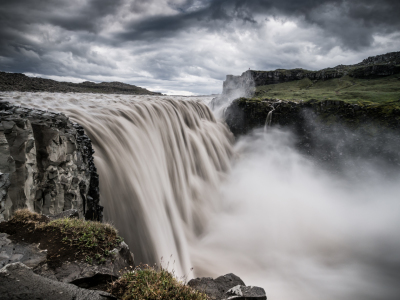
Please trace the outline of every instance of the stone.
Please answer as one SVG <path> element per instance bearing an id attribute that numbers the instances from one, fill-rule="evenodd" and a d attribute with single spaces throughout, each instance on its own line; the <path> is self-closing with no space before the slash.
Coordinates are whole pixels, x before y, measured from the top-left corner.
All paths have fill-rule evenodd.
<path id="1" fill-rule="evenodd" d="M 122 273 L 135 267 L 133 255 L 125 242 L 121 242 L 118 247 L 111 251 L 111 255 L 105 259 L 104 263 L 100 264 L 90 264 L 84 261 L 66 261 L 56 268 L 50 268 L 47 262 L 47 251 L 39 249 L 38 244 L 32 244 L 21 242 L 13 242 L 6 233 L 0 233 L 0 269 L 8 264 L 19 262 L 31 268 L 37 274 L 50 279 L 67 283 L 76 283 L 81 286 L 93 288 L 99 285 L 104 285 L 105 281 L 116 280 Z"/>
<path id="2" fill-rule="evenodd" d="M 56 281 L 46 278 L 36 274 L 24 264 L 19 262 L 15 263 L 9 264 L 0 269 L 0 300 L 33 299 L 60 300 L 92 300 L 117 299 L 106 292 L 82 289 L 74 285 Z"/>
<path id="3" fill-rule="evenodd" d="M 236 286 L 245 286 L 244 282 L 237 276 L 231 273 L 224 275 L 214 279 L 210 277 L 206 277 L 193 279 L 188 282 L 188 286 L 189 286 L 195 289 L 208 295 L 212 300 L 216 300 L 223 299 L 225 293 L 229 290 Z"/>
<path id="4" fill-rule="evenodd" d="M 237 300 L 266 300 L 267 298 L 265 291 L 263 288 L 252 286 L 245 286 L 239 285 L 234 287 L 229 290 L 223 295 L 222 299 Z"/>
<path id="5" fill-rule="evenodd" d="M 33 268 L 38 266 L 46 261 L 47 252 L 44 250 L 40 250 L 37 244 L 21 243 L 15 243 L 10 240 L 8 234 L 4 233 L 0 233 L 0 268 L 1 268 L 8 264 L 12 263 L 19 262 L 23 263 L 29 267 Z"/>
<path id="6" fill-rule="evenodd" d="M 70 209 L 65 211 L 64 211 L 54 215 L 50 215 L 46 216 L 51 220 L 54 220 L 64 218 L 71 218 L 69 219 L 75 218 L 79 218 L 79 214 L 78 210 L 74 209 Z"/>
<path id="7" fill-rule="evenodd" d="M 122 242 L 118 247 L 111 251 L 111 255 L 101 264 L 94 263 L 92 264 L 82 261 L 65 262 L 60 266 L 56 268 L 50 268 L 47 263 L 44 263 L 39 265 L 33 269 L 36 274 L 55 280 L 68 283 L 77 282 L 83 285 L 91 285 L 96 284 L 95 280 L 92 278 L 106 278 L 111 279 L 119 277 L 124 271 L 134 268 L 134 258 L 129 248 L 125 242 Z M 99 281 L 97 284 L 102 284 Z"/>
<path id="8" fill-rule="evenodd" d="M 102 208 L 99 204 L 100 199 L 98 174 L 94 162 L 91 142 L 80 125 L 71 122 L 65 115 L 37 110 L 13 106 L 6 102 L 0 102 L 0 221 L 10 219 L 16 209 L 25 208 L 45 215 L 54 215 L 70 209 L 75 209 L 81 218 L 102 221 Z"/>

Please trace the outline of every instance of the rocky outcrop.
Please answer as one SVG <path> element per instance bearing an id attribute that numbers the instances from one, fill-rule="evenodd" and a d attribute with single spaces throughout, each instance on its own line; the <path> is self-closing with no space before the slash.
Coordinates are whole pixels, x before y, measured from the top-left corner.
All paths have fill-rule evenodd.
<path id="1" fill-rule="evenodd" d="M 161 95 L 161 93 L 153 92 L 149 91 L 146 89 L 132 85 L 119 82 L 107 82 L 97 83 L 86 81 L 81 83 L 61 82 L 48 79 L 29 77 L 23 74 L 17 73 L 12 73 L 0 72 L 0 91 L 10 91 L 33 92 L 60 92 L 67 93 L 71 92 L 84 93 L 97 93 L 120 94 L 145 95 Z"/>
<path id="2" fill-rule="evenodd" d="M 83 129 L 80 125 L 72 123 L 65 115 L 38 110 L 18 107 L 2 102 L 0 106 L 0 221 L 9 219 L 17 209 L 24 208 L 47 215 L 56 214 L 68 209 L 77 209 L 80 216 L 89 219 L 102 220 L 102 208 L 99 204 L 99 179 L 93 160 L 93 151 L 90 140 L 85 134 Z"/>
<path id="3" fill-rule="evenodd" d="M 188 286 L 189 286 L 201 292 L 206 294 L 210 299 L 215 300 L 233 299 L 240 300 L 252 300 L 250 299 L 259 300 L 267 300 L 265 290 L 259 287 L 250 286 L 246 286 L 244 282 L 237 276 L 231 273 L 219 277 L 215 279 L 208 277 L 199 278 L 193 279 L 188 282 Z"/>
<path id="4" fill-rule="evenodd" d="M 231 131 L 237 136 L 244 135 L 257 128 L 265 128 L 268 116 L 270 112 L 270 125 L 273 127 L 286 128 L 295 134 L 297 147 L 307 153 L 322 161 L 337 163 L 346 153 L 369 159 L 379 158 L 387 163 L 387 169 L 394 168 L 400 169 L 400 154 L 398 150 L 400 146 L 400 100 L 379 105 L 363 105 L 347 103 L 343 101 L 333 101 L 329 100 L 321 101 L 296 102 L 272 99 L 257 100 L 241 98 L 234 101 L 226 110 L 225 115 L 226 121 Z"/>
<path id="5" fill-rule="evenodd" d="M 0 300 L 33 299 L 60 300 L 92 300 L 117 299 L 106 292 L 80 288 L 74 285 L 52 280 L 36 274 L 29 268 L 25 265 L 21 263 L 15 263 L 7 265 L 0 270 Z"/>
<path id="6" fill-rule="evenodd" d="M 82 261 L 66 261 L 54 269 L 45 262 L 32 267 L 35 273 L 50 279 L 68 283 L 72 283 L 81 286 L 81 287 L 92 288 L 107 281 L 115 280 L 126 270 L 134 267 L 134 260 L 133 255 L 126 243 L 122 242 L 119 246 L 110 252 L 110 256 L 105 259 L 105 261 L 100 264 L 93 263 L 89 263 Z"/>

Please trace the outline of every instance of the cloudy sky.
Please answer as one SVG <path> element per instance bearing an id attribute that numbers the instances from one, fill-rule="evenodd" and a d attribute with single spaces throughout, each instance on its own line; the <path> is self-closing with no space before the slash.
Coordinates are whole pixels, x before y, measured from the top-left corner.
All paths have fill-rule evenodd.
<path id="1" fill-rule="evenodd" d="M 121 81 L 168 94 L 206 94 L 222 92 L 222 82 L 227 74 L 239 75 L 247 69 L 264 70 L 301 67 L 314 70 L 336 65 L 357 63 L 369 56 L 400 50 L 400 0 L 67 0 L 0 0 L 0 71 L 17 72 L 64 81 Z"/>

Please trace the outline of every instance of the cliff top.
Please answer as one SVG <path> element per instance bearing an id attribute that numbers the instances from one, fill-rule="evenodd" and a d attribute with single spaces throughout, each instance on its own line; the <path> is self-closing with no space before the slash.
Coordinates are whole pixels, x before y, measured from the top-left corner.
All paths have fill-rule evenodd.
<path id="1" fill-rule="evenodd" d="M 360 68 L 370 67 L 378 65 L 383 66 L 391 65 L 396 66 L 400 66 L 400 51 L 396 52 L 392 52 L 380 55 L 368 57 L 361 62 L 353 65 L 343 65 L 341 64 L 334 67 L 330 67 L 319 70 L 314 71 L 301 68 L 287 69 L 279 69 L 267 71 L 261 70 L 248 70 L 241 75 L 247 72 L 253 72 L 257 73 L 262 72 L 292 72 L 294 71 L 306 73 L 332 72 L 339 71 L 351 73 Z"/>

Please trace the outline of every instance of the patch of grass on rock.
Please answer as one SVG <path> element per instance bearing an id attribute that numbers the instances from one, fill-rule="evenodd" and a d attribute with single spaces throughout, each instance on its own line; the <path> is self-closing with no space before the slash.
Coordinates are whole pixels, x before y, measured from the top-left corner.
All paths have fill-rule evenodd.
<path id="1" fill-rule="evenodd" d="M 116 281 L 110 284 L 108 291 L 110 293 L 122 300 L 140 300 L 144 299 L 153 300 L 165 300 L 169 299 L 182 300 L 209 300 L 208 296 L 186 285 L 177 279 L 174 275 L 163 268 L 151 267 L 147 265 L 143 265 L 135 268 L 135 270 L 128 272 L 123 275 Z"/>
<path id="2" fill-rule="evenodd" d="M 110 224 L 91 221 L 87 221 L 82 219 L 74 219 L 64 218 L 51 221 L 43 215 L 31 212 L 26 209 L 16 211 L 12 219 L 7 222 L 0 223 L 0 232 L 5 232 L 9 234 L 11 239 L 19 242 L 40 243 L 40 249 L 48 249 L 47 258 L 50 266 L 58 266 L 65 261 L 83 260 L 89 263 L 102 263 L 106 261 L 106 257 L 112 255 L 112 250 L 116 248 L 123 240 L 118 234 L 117 230 Z"/>

